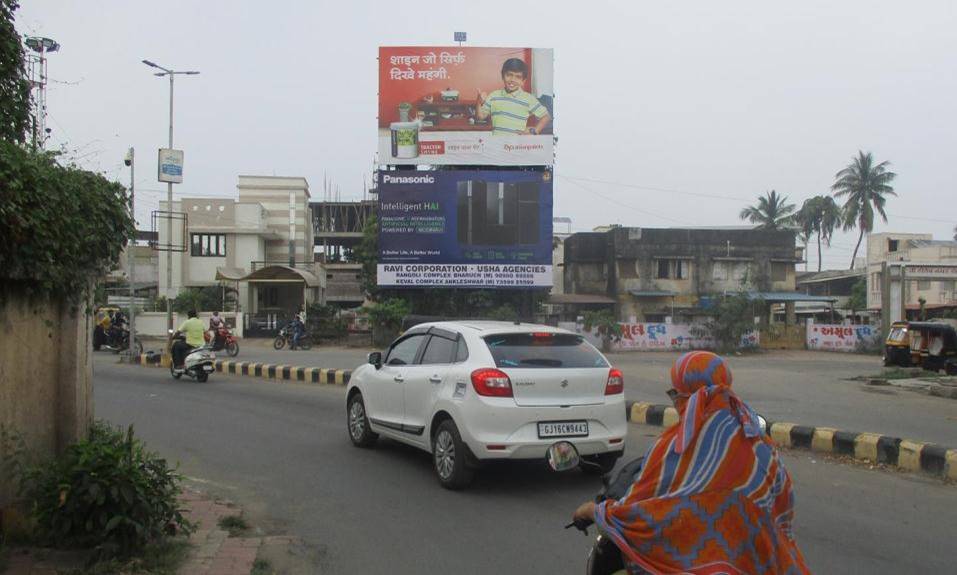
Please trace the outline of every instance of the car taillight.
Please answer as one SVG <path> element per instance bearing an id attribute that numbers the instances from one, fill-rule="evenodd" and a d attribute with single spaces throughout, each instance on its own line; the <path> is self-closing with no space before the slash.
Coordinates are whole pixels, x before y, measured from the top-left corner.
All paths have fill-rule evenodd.
<path id="1" fill-rule="evenodd" d="M 482 396 L 505 397 L 513 397 L 513 394 L 510 380 L 507 374 L 497 369 L 491 368 L 473 370 L 471 377 L 473 387 L 478 394 Z"/>
<path id="2" fill-rule="evenodd" d="M 605 395 L 613 395 L 623 393 L 624 383 L 622 372 L 615 368 L 611 368 L 609 374 L 605 390 Z"/>

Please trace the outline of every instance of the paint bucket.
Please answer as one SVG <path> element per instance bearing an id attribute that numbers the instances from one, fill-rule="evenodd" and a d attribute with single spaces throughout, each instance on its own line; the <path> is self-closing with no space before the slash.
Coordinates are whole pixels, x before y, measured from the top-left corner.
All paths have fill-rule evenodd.
<path id="1" fill-rule="evenodd" d="M 393 158 L 406 159 L 418 158 L 419 152 L 419 122 L 394 122 L 390 124 L 391 138 L 391 150 Z"/>

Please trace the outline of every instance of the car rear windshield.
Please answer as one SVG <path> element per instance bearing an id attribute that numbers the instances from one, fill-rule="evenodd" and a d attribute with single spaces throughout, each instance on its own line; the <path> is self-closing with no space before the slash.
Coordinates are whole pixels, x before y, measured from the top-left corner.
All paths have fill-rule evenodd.
<path id="1" fill-rule="evenodd" d="M 488 336 L 484 338 L 498 368 L 590 368 L 609 367 L 608 363 L 595 348 L 580 336 L 572 334 L 546 333 L 517 333 Z"/>

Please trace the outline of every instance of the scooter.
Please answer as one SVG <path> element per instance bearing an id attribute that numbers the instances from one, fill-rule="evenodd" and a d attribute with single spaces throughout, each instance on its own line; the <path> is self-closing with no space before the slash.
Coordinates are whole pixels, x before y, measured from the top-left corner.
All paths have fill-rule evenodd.
<path id="1" fill-rule="evenodd" d="M 170 363 L 170 372 L 172 377 L 178 380 L 184 375 L 195 379 L 201 383 L 206 382 L 209 376 L 215 369 L 214 363 L 215 355 L 211 350 L 211 346 L 209 344 L 192 349 L 186 356 L 183 365 L 178 367 Z M 170 349 L 173 341 L 186 339 L 182 336 L 170 339 Z"/>
<path id="2" fill-rule="evenodd" d="M 621 552 L 615 543 L 609 538 L 599 533 L 587 557 L 585 575 L 612 575 L 625 569 Z M 603 487 L 595 497 L 596 504 L 609 499 L 619 500 L 624 497 L 640 473 L 644 463 L 644 455 L 632 460 L 620 468 L 616 474 L 609 473 L 602 475 Z M 581 458 L 573 444 L 566 441 L 560 441 L 550 447 L 547 452 L 547 461 L 552 470 L 560 472 L 582 467 L 594 466 L 601 468 L 598 464 Z M 565 530 L 574 527 L 588 536 L 588 528 L 594 524 L 591 520 L 577 519 L 565 526 Z M 768 424 L 766 418 L 758 414 L 759 425 L 763 433 L 768 433 Z"/>
<path id="3" fill-rule="evenodd" d="M 587 557 L 586 568 L 586 575 L 611 575 L 624 569 L 624 565 L 621 553 L 613 541 L 599 533 Z M 609 499 L 622 499 L 640 472 L 644 462 L 644 456 L 635 459 L 620 468 L 614 476 L 610 473 L 602 475 L 603 488 L 594 499 L 596 503 Z M 580 467 L 600 473 L 603 471 L 599 464 L 581 458 L 573 444 L 566 441 L 561 441 L 550 446 L 547 452 L 547 462 L 553 471 L 562 472 Z M 566 529 L 575 527 L 587 535 L 592 522 L 584 519 L 577 519 L 565 526 Z"/>

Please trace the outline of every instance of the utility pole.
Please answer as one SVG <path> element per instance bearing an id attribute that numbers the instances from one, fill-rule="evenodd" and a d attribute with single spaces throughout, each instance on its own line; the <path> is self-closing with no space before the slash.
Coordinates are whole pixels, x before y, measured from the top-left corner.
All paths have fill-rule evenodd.
<path id="1" fill-rule="evenodd" d="M 135 251 L 137 231 L 136 224 L 134 194 L 134 185 L 135 179 L 134 175 L 135 165 L 134 148 L 130 146 L 124 163 L 130 167 L 130 210 L 133 221 L 133 228 L 130 240 L 128 246 L 128 261 L 129 301 L 130 311 L 129 313 L 130 331 L 128 352 L 131 359 L 136 355 L 135 306 Z"/>
<path id="2" fill-rule="evenodd" d="M 167 237 L 166 296 L 167 318 L 167 330 L 173 330 L 173 324 L 171 303 L 173 238 L 173 206 L 172 181 L 167 181 Z M 162 71 L 153 74 L 158 77 L 169 76 L 169 130 L 168 149 L 173 150 L 174 77 L 178 74 L 187 75 L 198 75 L 199 71 L 176 71 L 162 67 L 148 60 L 142 60 L 142 63 Z"/>

